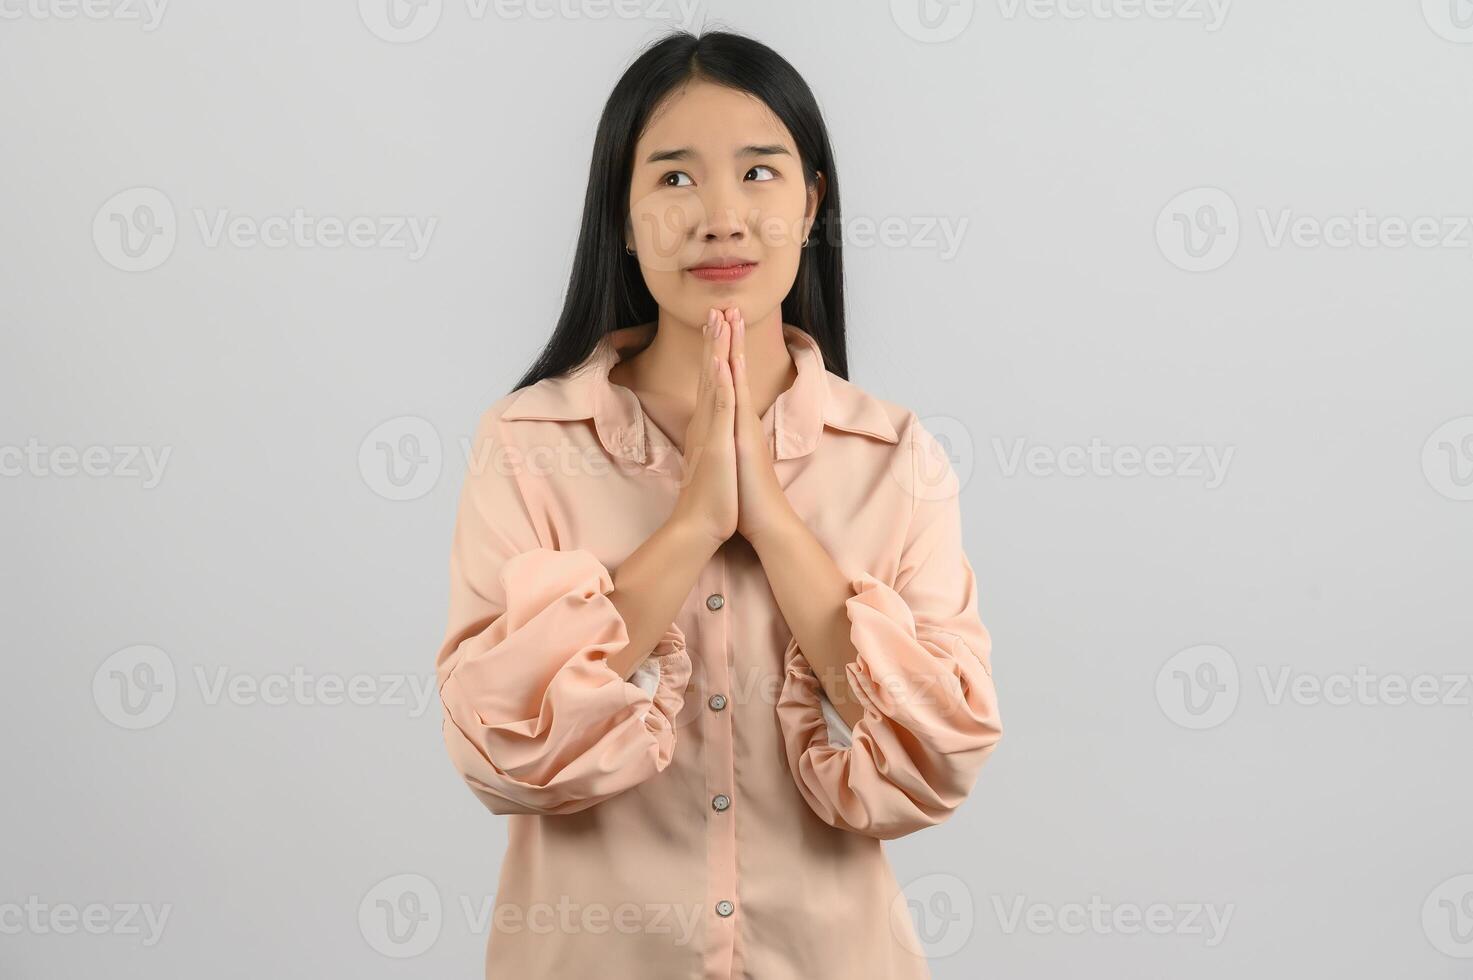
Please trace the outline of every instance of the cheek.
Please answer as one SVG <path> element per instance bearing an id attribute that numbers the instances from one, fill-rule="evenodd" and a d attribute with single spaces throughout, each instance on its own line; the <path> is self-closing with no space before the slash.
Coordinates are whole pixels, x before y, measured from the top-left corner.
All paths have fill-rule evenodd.
<path id="1" fill-rule="evenodd" d="M 632 202 L 630 212 L 631 228 L 640 253 L 640 259 L 649 271 L 662 273 L 679 272 L 688 256 L 687 252 L 690 230 L 701 218 L 700 202 L 691 195 L 650 195 L 642 199 Z"/>
<path id="2" fill-rule="evenodd" d="M 758 222 L 756 232 L 762 243 L 764 249 L 770 252 L 780 252 L 801 247 L 801 243 L 804 235 L 804 216 L 801 199 L 790 205 L 785 201 L 781 205 L 765 209 Z"/>
<path id="3" fill-rule="evenodd" d="M 782 248 L 768 251 L 766 259 L 759 266 L 747 287 L 750 297 L 748 301 L 755 307 L 770 308 L 779 305 L 795 283 L 801 252 L 791 243 Z"/>

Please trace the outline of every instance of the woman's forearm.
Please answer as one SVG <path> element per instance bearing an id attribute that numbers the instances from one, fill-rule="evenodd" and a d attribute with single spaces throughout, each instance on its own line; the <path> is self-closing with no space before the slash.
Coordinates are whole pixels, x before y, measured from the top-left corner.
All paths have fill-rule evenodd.
<path id="1" fill-rule="evenodd" d="M 849 580 L 811 530 L 794 513 L 786 528 L 751 542 L 761 562 L 778 605 L 801 651 L 816 675 L 835 710 L 852 729 L 863 716 L 863 709 L 851 692 L 844 667 L 858 658 L 851 636 L 845 601 L 853 594 Z"/>
<path id="2" fill-rule="evenodd" d="M 621 564 L 613 575 L 615 589 L 609 597 L 624 620 L 629 637 L 628 646 L 607 658 L 609 666 L 627 680 L 651 652 L 677 615 L 681 606 L 719 545 L 690 525 L 673 518 L 662 525 Z"/>

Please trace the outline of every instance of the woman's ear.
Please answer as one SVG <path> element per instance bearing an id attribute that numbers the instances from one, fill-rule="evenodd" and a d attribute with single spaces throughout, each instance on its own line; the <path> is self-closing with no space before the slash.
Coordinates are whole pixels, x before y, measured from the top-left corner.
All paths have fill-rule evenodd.
<path id="1" fill-rule="evenodd" d="M 822 172 L 814 170 L 814 182 L 807 187 L 807 203 L 805 209 L 805 240 L 816 221 L 817 213 L 825 194 L 827 185 L 826 178 Z"/>

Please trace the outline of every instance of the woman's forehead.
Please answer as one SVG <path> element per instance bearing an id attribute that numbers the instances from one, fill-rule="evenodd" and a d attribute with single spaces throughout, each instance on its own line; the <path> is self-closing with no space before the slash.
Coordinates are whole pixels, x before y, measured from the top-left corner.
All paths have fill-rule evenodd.
<path id="1" fill-rule="evenodd" d="M 785 126 L 766 104 L 751 94 L 715 84 L 702 82 L 686 86 L 674 92 L 656 108 L 636 144 L 639 160 L 656 150 L 689 149 L 698 156 L 714 152 L 727 155 L 744 146 L 780 143 L 792 148 L 792 140 Z"/>

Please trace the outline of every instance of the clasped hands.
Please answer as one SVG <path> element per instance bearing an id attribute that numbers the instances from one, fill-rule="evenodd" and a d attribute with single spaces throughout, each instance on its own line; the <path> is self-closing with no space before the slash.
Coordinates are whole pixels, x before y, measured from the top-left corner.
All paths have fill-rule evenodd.
<path id="1" fill-rule="evenodd" d="M 758 550 L 767 541 L 802 522 L 784 494 L 773 465 L 773 450 L 767 439 L 750 390 L 745 351 L 745 322 L 738 307 L 711 308 L 704 328 L 703 354 L 696 408 L 686 432 L 683 481 L 676 511 L 718 546 L 737 532 Z"/>

